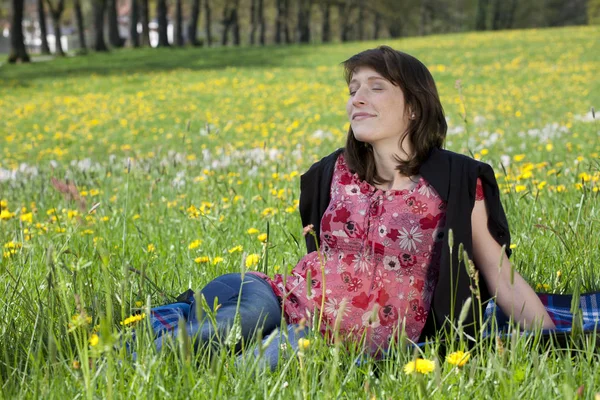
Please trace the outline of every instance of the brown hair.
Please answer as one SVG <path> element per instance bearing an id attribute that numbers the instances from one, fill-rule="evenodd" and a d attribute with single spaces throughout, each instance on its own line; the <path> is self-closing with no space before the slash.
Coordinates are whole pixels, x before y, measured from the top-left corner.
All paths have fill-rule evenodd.
<path id="1" fill-rule="evenodd" d="M 363 67 L 370 67 L 383 77 L 401 89 L 405 98 L 406 110 L 411 110 L 415 117 L 410 119 L 405 133 L 399 139 L 399 148 L 402 149 L 402 142 L 408 137 L 412 146 L 413 153 L 409 156 L 408 160 L 402 160 L 396 157 L 398 164 L 396 169 L 405 176 L 417 175 L 421 166 L 433 148 L 441 148 L 445 139 L 447 128 L 447 124 L 434 80 L 426 66 L 414 57 L 386 46 L 381 46 L 374 49 L 370 49 L 357 54 L 343 62 L 345 78 L 348 85 L 356 69 Z M 381 184 L 387 182 L 377 174 L 371 146 L 357 140 L 350 126 L 348 133 L 344 156 L 350 169 L 358 174 L 360 178 L 372 184 Z"/>

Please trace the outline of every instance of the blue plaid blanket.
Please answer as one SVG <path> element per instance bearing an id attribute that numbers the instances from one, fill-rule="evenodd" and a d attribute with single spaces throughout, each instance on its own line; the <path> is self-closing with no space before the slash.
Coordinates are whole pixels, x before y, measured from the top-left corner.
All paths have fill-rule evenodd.
<path id="1" fill-rule="evenodd" d="M 540 293 L 538 296 L 545 307 L 550 317 L 554 323 L 558 332 L 570 332 L 572 328 L 573 318 L 572 308 L 573 296 L 566 294 L 565 295 Z M 579 295 L 578 307 L 581 312 L 583 331 L 593 331 L 600 327 L 600 292 L 590 293 Z M 484 315 L 486 319 L 496 318 L 497 326 L 499 330 L 508 329 L 509 319 L 496 304 L 495 302 L 491 301 L 486 308 Z"/>
<path id="2" fill-rule="evenodd" d="M 176 333 L 180 318 L 187 321 L 190 309 L 190 304 L 179 302 L 151 308 L 150 321 L 157 338 L 167 333 Z M 570 332 L 572 328 L 573 316 L 571 310 L 573 295 L 545 294 L 538 294 L 550 317 L 555 324 L 557 332 Z M 600 292 L 584 294 L 579 297 L 578 305 L 582 318 L 582 327 L 584 331 L 596 331 L 600 326 Z M 488 305 L 484 314 L 486 319 L 496 318 L 497 327 L 500 331 L 508 328 L 509 319 L 492 300 Z M 295 348 L 295 343 L 290 344 Z"/>

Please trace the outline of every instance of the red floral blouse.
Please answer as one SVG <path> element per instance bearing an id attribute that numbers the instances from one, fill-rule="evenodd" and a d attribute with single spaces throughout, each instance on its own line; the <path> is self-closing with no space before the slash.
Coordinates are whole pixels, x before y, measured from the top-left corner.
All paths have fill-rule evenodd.
<path id="1" fill-rule="evenodd" d="M 397 338 L 403 327 L 409 340 L 417 341 L 427 318 L 438 275 L 440 250 L 444 243 L 445 203 L 433 188 L 421 176 L 412 188 L 404 190 L 381 190 L 359 179 L 358 175 L 350 172 L 342 154 L 336 162 L 332 180 L 330 204 L 321 220 L 321 252 L 312 252 L 303 257 L 285 281 L 283 275 L 276 275 L 272 280 L 260 274 L 269 281 L 276 295 L 281 298 L 288 323 L 298 323 L 303 319 L 309 324 L 321 314 L 320 309 L 324 304 L 322 330 L 324 334 L 330 333 L 338 320 L 340 334 L 358 339 L 364 336 L 367 349 L 372 354 L 388 347 L 391 340 Z M 477 200 L 483 199 L 481 184 L 478 180 Z M 310 291 L 307 287 L 310 280 Z"/>

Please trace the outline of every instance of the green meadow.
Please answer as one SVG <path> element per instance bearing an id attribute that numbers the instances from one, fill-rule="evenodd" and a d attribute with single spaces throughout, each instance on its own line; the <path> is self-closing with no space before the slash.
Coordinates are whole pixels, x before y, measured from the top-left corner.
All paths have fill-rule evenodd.
<path id="1" fill-rule="evenodd" d="M 196 290 L 221 273 L 256 270 L 269 274 L 288 273 L 306 252 L 298 210 L 300 175 L 315 161 L 344 145 L 348 125 L 345 108 L 348 95 L 340 63 L 359 51 L 384 43 L 415 56 L 428 66 L 436 80 L 449 124 L 446 148 L 485 161 L 494 167 L 513 236 L 513 265 L 538 292 L 581 293 L 600 290 L 600 120 L 600 26 L 571 28 L 458 34 L 385 41 L 288 47 L 128 50 L 21 65 L 0 65 L 0 398 L 353 398 L 382 399 L 411 398 L 600 398 L 600 375 L 596 336 L 576 337 L 565 346 L 541 341 L 538 334 L 473 341 L 456 329 L 416 352 L 399 343 L 386 359 L 357 362 L 358 347 L 311 336 L 299 354 L 284 349 L 276 371 L 262 369 L 260 357 L 252 357 L 253 343 L 245 343 L 240 358 L 225 345 L 221 351 L 189 352 L 189 339 L 182 334 L 161 352 L 155 351 L 146 316 L 150 307 L 167 303 L 189 288 Z M 471 349 L 468 361 L 461 367 L 449 363 L 440 351 L 440 340 L 446 340 L 448 352 Z M 417 357 L 433 362 L 433 372 L 405 374 L 404 366 Z M 135 345 L 136 358 L 126 353 L 125 342 Z"/>

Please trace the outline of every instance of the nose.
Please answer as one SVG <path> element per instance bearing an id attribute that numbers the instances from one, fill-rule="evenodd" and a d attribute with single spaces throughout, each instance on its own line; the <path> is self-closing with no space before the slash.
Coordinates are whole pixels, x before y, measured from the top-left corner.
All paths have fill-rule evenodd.
<path id="1" fill-rule="evenodd" d="M 355 93 L 353 97 L 352 98 L 352 104 L 355 106 L 362 105 L 366 104 L 367 100 L 363 90 L 361 89 L 363 88 L 359 88 Z"/>

